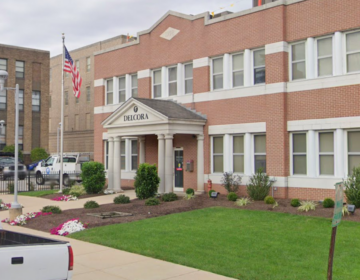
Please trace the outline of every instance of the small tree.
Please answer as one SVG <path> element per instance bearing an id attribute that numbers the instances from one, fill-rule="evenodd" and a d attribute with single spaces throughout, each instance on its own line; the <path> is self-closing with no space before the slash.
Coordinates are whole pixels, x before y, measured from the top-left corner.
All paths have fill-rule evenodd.
<path id="1" fill-rule="evenodd" d="M 135 183 L 134 183 L 136 195 L 139 199 L 146 199 L 155 196 L 156 192 L 157 192 L 160 180 L 160 179 L 157 173 L 157 168 L 155 164 L 151 165 L 147 163 L 142 163 L 144 164 L 140 164 L 138 169 L 137 170 L 135 178 Z"/>
<path id="2" fill-rule="evenodd" d="M 232 192 L 236 193 L 238 190 L 239 186 L 241 183 L 241 177 L 238 175 L 234 175 L 234 174 L 230 172 L 225 172 L 223 175 L 222 179 L 221 177 L 221 185 L 226 189 L 228 193 Z"/>
<path id="3" fill-rule="evenodd" d="M 83 181 L 83 185 L 85 189 L 88 194 L 95 193 L 99 193 L 103 188 L 105 184 L 106 179 L 105 178 L 104 166 L 102 163 L 96 162 L 85 162 L 82 166 L 82 170 L 81 177 Z"/>
<path id="4" fill-rule="evenodd" d="M 263 172 L 262 168 L 259 168 L 256 173 L 252 176 L 250 177 L 250 181 L 247 185 L 247 192 L 250 197 L 254 200 L 264 200 L 265 198 L 268 194 L 273 182 L 270 181 L 269 176 L 264 173 Z"/>
<path id="5" fill-rule="evenodd" d="M 45 149 L 41 148 L 34 148 L 31 152 L 30 157 L 32 159 L 30 160 L 34 162 L 39 161 L 43 159 L 45 159 L 49 156 L 47 152 L 46 153 Z"/>
<path id="6" fill-rule="evenodd" d="M 354 205 L 358 208 L 360 208 L 360 167 L 354 167 L 352 171 L 352 174 L 348 176 L 348 177 L 345 182 L 344 180 L 345 191 L 344 191 L 347 198 L 348 203 Z"/>
<path id="7" fill-rule="evenodd" d="M 9 152 L 15 154 L 15 145 L 7 145 L 9 146 L 5 146 L 2 151 L 5 152 Z M 23 155 L 21 150 L 19 148 L 18 153 L 19 160 L 20 159 L 22 160 L 23 159 Z"/>

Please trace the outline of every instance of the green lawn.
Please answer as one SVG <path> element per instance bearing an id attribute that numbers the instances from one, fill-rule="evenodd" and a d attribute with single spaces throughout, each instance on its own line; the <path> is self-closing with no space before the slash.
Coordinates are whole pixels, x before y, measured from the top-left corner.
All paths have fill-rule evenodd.
<path id="1" fill-rule="evenodd" d="M 199 210 L 170 215 L 123 224 L 100 227 L 73 234 L 70 237 L 152 257 L 239 279 L 263 280 L 268 279 L 281 280 L 279 279 L 293 280 L 326 279 L 329 248 L 331 233 L 331 221 L 327 219 L 301 216 L 270 212 L 222 208 L 207 208 Z M 333 279 L 349 280 L 360 279 L 360 267 L 359 263 L 360 255 L 360 224 L 353 222 L 342 222 L 338 229 L 334 262 Z"/>
<path id="2" fill-rule="evenodd" d="M 41 197 L 47 195 L 56 193 L 60 190 L 43 190 L 41 191 L 37 191 L 23 192 L 19 192 L 18 195 L 25 196 L 37 197 Z"/>

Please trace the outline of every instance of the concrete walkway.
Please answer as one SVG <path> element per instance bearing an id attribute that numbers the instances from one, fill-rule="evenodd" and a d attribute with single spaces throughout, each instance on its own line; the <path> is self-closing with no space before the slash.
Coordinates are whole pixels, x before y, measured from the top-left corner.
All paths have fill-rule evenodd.
<path id="1" fill-rule="evenodd" d="M 4 229 L 13 231 L 41 236 L 70 242 L 74 252 L 74 269 L 73 280 L 163 280 L 167 279 L 178 280 L 227 280 L 234 279 L 188 267 L 167 262 L 131 253 L 73 239 L 65 237 L 51 235 L 47 233 L 17 226 L 12 226 L 2 223 Z M 116 194 L 83 199 L 77 201 L 63 202 L 51 201 L 41 198 L 35 198 L 23 196 L 18 196 L 19 203 L 24 206 L 23 213 L 38 211 L 44 206 L 49 205 L 56 205 L 60 206 L 62 210 L 82 208 L 84 203 L 88 200 L 94 200 L 101 204 L 105 204 L 112 203 Z M 9 203 L 14 199 L 13 195 L 0 195 L 0 197 L 4 202 Z M 0 211 L 0 220 L 9 217 L 8 211 Z M 135 193 L 132 189 L 123 193 L 131 198 L 135 198 Z"/>

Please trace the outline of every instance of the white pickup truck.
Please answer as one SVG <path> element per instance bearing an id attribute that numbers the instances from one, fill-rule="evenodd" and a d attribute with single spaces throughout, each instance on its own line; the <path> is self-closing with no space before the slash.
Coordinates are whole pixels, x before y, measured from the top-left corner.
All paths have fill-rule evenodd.
<path id="1" fill-rule="evenodd" d="M 59 177 L 61 165 L 60 156 L 56 155 L 52 155 L 38 164 L 35 170 L 36 184 L 41 185 L 45 183 L 45 181 L 59 181 L 60 179 Z M 80 153 L 75 155 L 63 155 L 63 183 L 66 187 L 70 185 L 70 180 L 74 180 L 80 182 L 81 180 L 80 173 L 81 175 L 81 164 L 86 161 L 84 157 L 80 157 Z"/>
<path id="2" fill-rule="evenodd" d="M 66 242 L 24 234 L 14 232 L 0 229 L 0 279 L 9 280 L 22 280 L 26 279 L 47 280 L 71 280 L 74 260 L 72 248 L 68 242 Z"/>

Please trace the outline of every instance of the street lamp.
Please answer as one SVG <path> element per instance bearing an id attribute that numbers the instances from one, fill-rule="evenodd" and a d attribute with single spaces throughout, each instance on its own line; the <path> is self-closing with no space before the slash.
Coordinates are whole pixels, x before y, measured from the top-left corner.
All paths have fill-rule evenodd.
<path id="1" fill-rule="evenodd" d="M 0 70 L 0 91 L 5 90 L 15 90 L 15 105 L 16 103 L 15 112 L 15 164 L 14 187 L 14 202 L 11 203 L 11 207 L 9 211 L 10 220 L 14 220 L 17 216 L 22 214 L 22 207 L 18 202 L 17 198 L 18 192 L 18 138 L 19 116 L 19 86 L 17 83 L 15 88 L 5 87 L 4 88 L 5 81 L 8 77 L 8 73 L 4 70 Z"/>

